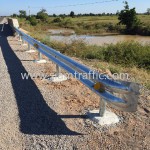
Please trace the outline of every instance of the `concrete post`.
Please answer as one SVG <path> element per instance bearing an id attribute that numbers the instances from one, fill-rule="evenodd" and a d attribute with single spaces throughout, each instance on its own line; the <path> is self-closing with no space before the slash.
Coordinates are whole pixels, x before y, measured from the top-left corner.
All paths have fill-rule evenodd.
<path id="1" fill-rule="evenodd" d="M 22 42 L 22 38 L 19 34 L 19 41 Z"/>
<path id="2" fill-rule="evenodd" d="M 100 102 L 100 106 L 99 113 L 100 117 L 103 117 L 105 113 L 106 109 L 106 102 L 101 98 Z"/>
<path id="3" fill-rule="evenodd" d="M 35 60 L 34 62 L 42 64 L 40 63 L 46 63 L 46 60 L 42 59 L 42 53 L 40 52 L 38 52 L 38 60 Z"/>
<path id="4" fill-rule="evenodd" d="M 22 44 L 23 46 L 27 45 L 24 40 L 22 36 L 21 39 L 22 37 Z"/>
<path id="5" fill-rule="evenodd" d="M 56 76 L 59 77 L 61 69 L 60 71 L 60 69 L 59 65 L 56 65 Z"/>
<path id="6" fill-rule="evenodd" d="M 28 42 L 28 50 L 25 52 L 29 53 L 33 53 L 37 51 L 33 49 L 31 49 L 31 46 Z"/>
<path id="7" fill-rule="evenodd" d="M 42 55 L 39 51 L 38 53 L 38 60 L 41 61 L 42 59 Z"/>
<path id="8" fill-rule="evenodd" d="M 28 42 L 28 51 L 32 50 L 31 49 L 31 46 Z"/>

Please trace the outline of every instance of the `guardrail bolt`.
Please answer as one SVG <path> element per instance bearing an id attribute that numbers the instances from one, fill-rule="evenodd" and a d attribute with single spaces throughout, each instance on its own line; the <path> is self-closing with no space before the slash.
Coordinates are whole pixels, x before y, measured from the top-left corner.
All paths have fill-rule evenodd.
<path id="1" fill-rule="evenodd" d="M 101 97 L 100 102 L 100 108 L 99 113 L 100 117 L 103 117 L 105 113 L 106 109 L 106 103 Z"/>

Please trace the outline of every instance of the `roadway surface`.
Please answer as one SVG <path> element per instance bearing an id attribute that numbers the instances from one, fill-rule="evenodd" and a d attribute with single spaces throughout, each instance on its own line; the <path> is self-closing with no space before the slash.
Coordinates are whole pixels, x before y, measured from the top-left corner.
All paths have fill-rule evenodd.
<path id="1" fill-rule="evenodd" d="M 99 98 L 79 82 L 74 79 L 71 79 L 65 82 L 58 84 L 51 83 L 38 79 L 33 79 L 23 80 L 21 77 L 21 73 L 53 73 L 55 70 L 55 65 L 48 61 L 47 64 L 36 64 L 31 60 L 37 58 L 37 54 L 32 54 L 26 53 L 27 46 L 22 46 L 16 37 L 14 37 L 10 27 L 7 23 L 7 18 L 0 18 L 0 150 L 51 150 L 55 149 L 60 150 L 107 150 L 131 150 L 135 149 L 138 150 L 143 149 L 147 150 L 150 148 L 149 121 L 149 103 L 145 96 L 141 96 L 139 103 L 138 111 L 132 114 L 128 113 L 124 113 L 113 110 L 122 118 L 122 122 L 116 126 L 110 127 L 100 127 L 88 120 L 84 114 L 89 109 L 99 108 Z"/>

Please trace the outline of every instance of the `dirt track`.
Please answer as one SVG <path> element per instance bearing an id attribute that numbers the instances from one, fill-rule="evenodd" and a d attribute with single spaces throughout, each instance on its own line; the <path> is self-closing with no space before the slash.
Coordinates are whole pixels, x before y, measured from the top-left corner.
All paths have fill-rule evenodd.
<path id="1" fill-rule="evenodd" d="M 37 55 L 26 53 L 27 46 L 21 46 L 16 37 L 11 37 L 8 33 L 9 27 L 5 26 L 5 31 L 7 34 L 1 33 L 0 42 L 1 49 L 0 52 L 0 61 L 1 59 L 0 68 L 1 72 L 0 73 L 0 124 L 1 125 L 0 132 L 0 149 L 4 150 L 39 149 L 47 150 L 52 149 L 65 149 L 72 150 L 70 149 L 100 150 L 98 149 L 104 150 L 108 149 L 113 150 L 141 150 L 145 149 L 146 150 L 150 149 L 150 105 L 148 97 L 144 96 L 140 96 L 138 111 L 135 113 L 124 113 L 111 109 L 121 117 L 122 121 L 118 125 L 110 127 L 100 127 L 88 120 L 84 114 L 89 109 L 94 109 L 99 107 L 99 98 L 79 82 L 74 79 L 71 79 L 65 82 L 55 84 L 39 79 L 22 80 L 20 74 L 25 72 L 32 73 L 51 73 L 55 71 L 55 65 L 49 61 L 47 64 L 36 64 L 32 61 Z"/>

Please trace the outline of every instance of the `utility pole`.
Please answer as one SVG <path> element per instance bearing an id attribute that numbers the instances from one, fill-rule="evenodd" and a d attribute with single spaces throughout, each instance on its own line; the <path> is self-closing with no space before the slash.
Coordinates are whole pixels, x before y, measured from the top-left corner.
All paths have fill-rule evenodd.
<path id="1" fill-rule="evenodd" d="M 29 12 L 29 17 L 31 17 L 30 10 L 30 6 L 28 6 Z"/>
<path id="2" fill-rule="evenodd" d="M 29 12 L 29 19 L 31 17 L 30 6 L 28 6 Z M 31 30 L 31 23 L 29 26 L 29 30 Z"/>

